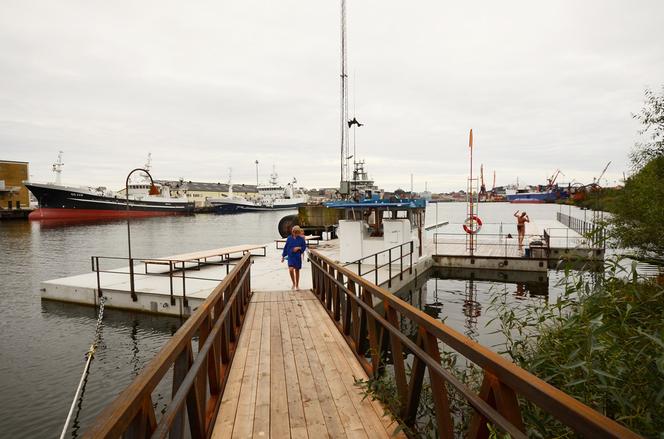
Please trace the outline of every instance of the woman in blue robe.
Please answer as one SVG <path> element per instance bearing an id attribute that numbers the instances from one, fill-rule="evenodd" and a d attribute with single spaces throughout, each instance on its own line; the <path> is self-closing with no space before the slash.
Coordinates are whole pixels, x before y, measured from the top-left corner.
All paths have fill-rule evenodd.
<path id="1" fill-rule="evenodd" d="M 292 282 L 292 289 L 299 289 L 299 282 L 300 270 L 302 266 L 302 256 L 307 247 L 302 229 L 298 226 L 294 226 L 291 231 L 291 235 L 287 239 L 283 249 L 281 261 L 282 263 L 286 257 L 288 261 L 288 266 L 289 272 Z"/>

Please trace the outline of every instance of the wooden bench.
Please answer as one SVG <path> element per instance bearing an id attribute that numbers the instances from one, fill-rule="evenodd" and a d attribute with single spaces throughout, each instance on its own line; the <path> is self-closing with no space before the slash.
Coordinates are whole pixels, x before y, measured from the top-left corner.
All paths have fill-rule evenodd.
<path id="1" fill-rule="evenodd" d="M 243 255 L 247 253 L 257 256 L 266 256 L 266 249 L 267 245 L 240 245 L 236 246 L 187 253 L 156 259 L 147 259 L 143 261 L 145 265 L 146 275 L 148 265 L 169 265 L 169 272 L 178 269 L 184 269 L 187 262 L 196 263 L 199 270 L 202 262 L 206 263 L 209 258 L 219 257 L 221 262 L 229 262 L 231 255 L 238 254 Z M 251 252 L 262 248 L 262 254 L 255 255 Z M 179 268 L 175 267 L 180 264 Z"/>
<path id="2" fill-rule="evenodd" d="M 316 236 L 313 235 L 309 236 L 305 236 L 305 241 L 308 247 L 312 244 L 316 246 L 320 243 L 321 237 L 322 236 Z M 277 249 L 283 249 L 283 246 L 280 247 L 280 243 L 285 245 L 287 238 L 283 239 L 279 239 L 275 240 L 276 248 Z"/>

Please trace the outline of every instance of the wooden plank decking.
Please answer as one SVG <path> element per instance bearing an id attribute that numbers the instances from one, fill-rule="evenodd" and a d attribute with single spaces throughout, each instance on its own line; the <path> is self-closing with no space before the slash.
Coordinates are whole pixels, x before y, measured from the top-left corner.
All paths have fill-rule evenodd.
<path id="1" fill-rule="evenodd" d="M 354 377 L 366 379 L 366 374 L 322 306 L 310 290 L 277 292 L 254 292 L 249 307 L 212 436 L 216 438 L 244 438 L 248 437 L 299 438 L 342 437 L 383 438 L 392 437 L 397 425 L 387 416 L 379 403 L 363 396 L 360 390 L 354 383 Z"/>

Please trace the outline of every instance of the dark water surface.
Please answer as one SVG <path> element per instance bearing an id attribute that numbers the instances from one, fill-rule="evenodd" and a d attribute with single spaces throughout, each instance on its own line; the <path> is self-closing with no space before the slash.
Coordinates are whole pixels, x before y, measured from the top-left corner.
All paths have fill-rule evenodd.
<path id="1" fill-rule="evenodd" d="M 40 300 L 40 281 L 90 272 L 91 255 L 126 256 L 127 248 L 126 222 L 43 225 L 38 222 L 16 221 L 1 221 L 0 226 L 0 426 L 0 437 L 13 438 L 58 437 L 66 417 L 84 366 L 84 355 L 92 341 L 96 320 L 95 308 Z M 91 367 L 81 409 L 72 432 L 74 436 L 87 426 L 98 412 L 133 379 L 180 325 L 179 319 L 106 309 L 104 319 L 103 338 Z M 248 243 L 264 243 L 275 239 L 277 223 L 288 211 L 223 216 L 203 215 L 132 220 L 132 248 L 134 257 L 159 257 L 190 251 Z"/>
<path id="2" fill-rule="evenodd" d="M 94 308 L 40 300 L 40 281 L 90 272 L 91 255 L 127 256 L 126 222 L 112 222 L 64 225 L 22 221 L 2 221 L 0 225 L 0 360 L 0 437 L 58 437 L 84 366 L 84 355 L 93 339 L 97 313 Z M 112 310 L 105 310 L 103 338 L 92 365 L 81 408 L 71 432 L 73 437 L 80 434 L 103 407 L 124 389 L 181 324 L 179 319 Z M 262 212 L 233 215 L 203 215 L 132 220 L 132 248 L 134 257 L 160 257 L 190 251 L 241 244 L 269 242 L 278 237 L 276 229 L 279 219 L 290 212 Z M 463 308 L 468 281 L 456 279 L 430 279 L 420 301 L 424 309 L 465 332 L 468 320 Z M 465 203 L 443 203 L 427 208 L 427 223 L 434 223 L 438 208 L 438 219 L 460 224 L 465 218 Z M 485 223 L 513 223 L 514 206 L 502 203 L 481 205 L 479 213 Z M 490 288 L 518 289 L 514 282 L 476 282 L 477 300 L 485 310 L 486 295 Z M 533 205 L 526 207 L 531 219 L 553 220 L 560 206 Z M 486 315 L 477 316 L 473 331 L 478 332 Z M 571 213 L 583 219 L 584 213 L 573 208 Z M 493 341 L 480 334 L 480 341 Z"/>

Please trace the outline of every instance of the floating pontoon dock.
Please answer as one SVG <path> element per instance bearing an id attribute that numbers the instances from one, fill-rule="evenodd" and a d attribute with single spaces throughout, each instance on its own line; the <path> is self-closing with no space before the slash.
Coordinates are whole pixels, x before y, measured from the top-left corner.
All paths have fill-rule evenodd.
<path id="1" fill-rule="evenodd" d="M 157 258 L 133 259 L 133 277 L 126 258 L 93 256 L 90 273 L 42 282 L 42 298 L 96 306 L 101 293 L 106 299 L 106 307 L 179 316 L 189 315 L 205 300 L 243 254 L 249 252 L 260 257 L 253 258 L 252 289 L 256 291 L 288 290 L 291 286 L 284 264 L 280 262 L 281 249 L 272 242 L 260 245 L 243 245 Z M 465 235 L 453 226 L 443 226 L 451 232 L 434 233 L 432 240 L 424 243 L 421 257 L 414 241 L 408 241 L 366 256 L 344 266 L 377 285 L 396 291 L 432 267 L 480 269 L 503 271 L 531 271 L 545 274 L 552 262 L 567 256 L 588 261 L 602 261 L 605 251 L 589 238 L 557 221 L 537 221 L 528 225 L 524 249 L 518 249 L 516 233 L 480 234 L 476 235 L 474 253 L 469 252 Z M 315 237 L 309 240 L 319 252 L 335 261 L 340 259 L 340 243 L 338 239 L 323 241 Z M 304 263 L 301 275 L 301 289 L 311 288 L 310 267 Z"/>

